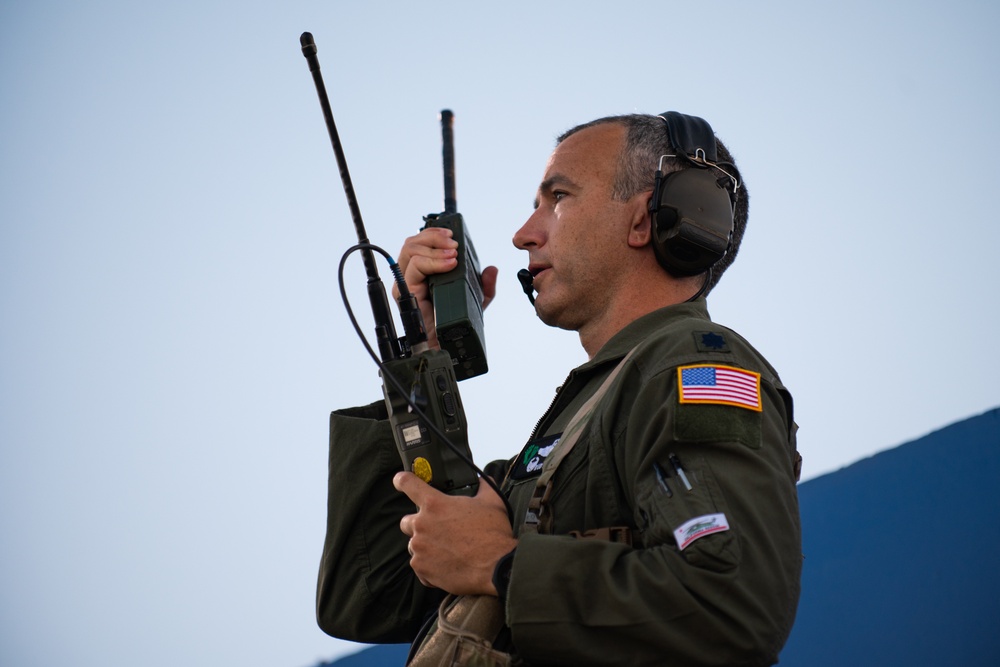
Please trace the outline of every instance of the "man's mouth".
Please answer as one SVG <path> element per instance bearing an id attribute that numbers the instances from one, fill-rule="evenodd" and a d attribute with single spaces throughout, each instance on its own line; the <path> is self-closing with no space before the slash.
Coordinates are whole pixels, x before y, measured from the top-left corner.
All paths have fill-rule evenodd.
<path id="1" fill-rule="evenodd" d="M 552 267 L 543 265 L 531 264 L 528 268 L 529 272 L 531 273 L 533 278 L 537 278 L 538 275 Z"/>

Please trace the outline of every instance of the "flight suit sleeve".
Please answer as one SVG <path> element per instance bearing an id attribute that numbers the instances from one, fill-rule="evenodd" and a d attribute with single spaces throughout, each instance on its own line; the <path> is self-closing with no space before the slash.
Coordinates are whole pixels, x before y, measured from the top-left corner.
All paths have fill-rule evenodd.
<path id="1" fill-rule="evenodd" d="M 411 642 L 427 617 L 437 606 L 443 594 L 420 584 L 410 567 L 406 536 L 400 531 L 399 522 L 404 515 L 415 511 L 415 506 L 392 486 L 392 478 L 402 467 L 391 433 L 383 402 L 364 407 L 337 411 L 331 414 L 328 489 L 327 527 L 317 586 L 317 617 L 320 627 L 329 635 L 353 641 L 377 643 Z"/>
<path id="2" fill-rule="evenodd" d="M 592 419 L 587 456 L 594 460 L 596 441 L 610 443 L 620 485 L 630 504 L 640 539 L 632 545 L 560 535 L 528 534 L 520 536 L 508 590 L 507 617 L 518 652 L 532 664 L 655 665 L 772 665 L 792 626 L 799 588 L 801 546 L 794 469 L 794 433 L 788 396 L 768 381 L 761 384 L 763 411 L 725 405 L 683 405 L 678 403 L 675 373 L 663 372 L 644 384 L 635 396 Z M 555 475 L 551 503 L 558 523 L 559 505 L 594 490 Z M 680 463 L 690 489 L 675 470 L 671 457 Z M 666 472 L 661 484 L 653 463 Z M 612 414 L 627 415 L 620 424 Z"/>

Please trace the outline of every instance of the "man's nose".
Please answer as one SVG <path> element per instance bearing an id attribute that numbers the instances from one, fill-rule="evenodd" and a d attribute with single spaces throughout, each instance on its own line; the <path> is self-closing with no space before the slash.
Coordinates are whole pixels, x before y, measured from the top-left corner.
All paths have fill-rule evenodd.
<path id="1" fill-rule="evenodd" d="M 539 211 L 537 208 L 523 224 L 519 230 L 514 234 L 512 240 L 513 244 L 519 249 L 525 250 L 531 247 L 535 247 L 541 244 L 541 229 L 539 223 Z"/>

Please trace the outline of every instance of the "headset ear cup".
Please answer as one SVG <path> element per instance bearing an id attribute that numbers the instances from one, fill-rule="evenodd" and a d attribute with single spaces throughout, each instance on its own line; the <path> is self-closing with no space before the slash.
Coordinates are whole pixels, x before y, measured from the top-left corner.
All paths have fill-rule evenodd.
<path id="1" fill-rule="evenodd" d="M 689 168 L 665 175 L 659 189 L 659 202 L 651 202 L 651 230 L 655 255 L 662 266 L 671 274 L 677 276 L 690 276 L 705 272 L 727 253 L 733 227 L 733 210 L 728 192 L 719 185 L 716 177 L 709 169 Z"/>

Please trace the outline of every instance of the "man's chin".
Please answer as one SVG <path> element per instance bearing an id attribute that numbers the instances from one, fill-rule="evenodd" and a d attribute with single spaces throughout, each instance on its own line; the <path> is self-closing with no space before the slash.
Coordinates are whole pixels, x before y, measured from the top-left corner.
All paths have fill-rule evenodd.
<path id="1" fill-rule="evenodd" d="M 551 305 L 541 292 L 535 296 L 534 306 L 537 316 L 544 324 L 551 326 L 556 326 L 555 322 L 556 318 Z"/>
<path id="2" fill-rule="evenodd" d="M 565 308 L 553 303 L 546 299 L 545 300 L 540 293 L 535 300 L 535 308 L 537 317 L 546 325 L 567 330 L 576 330 L 576 327 L 567 321 Z"/>

